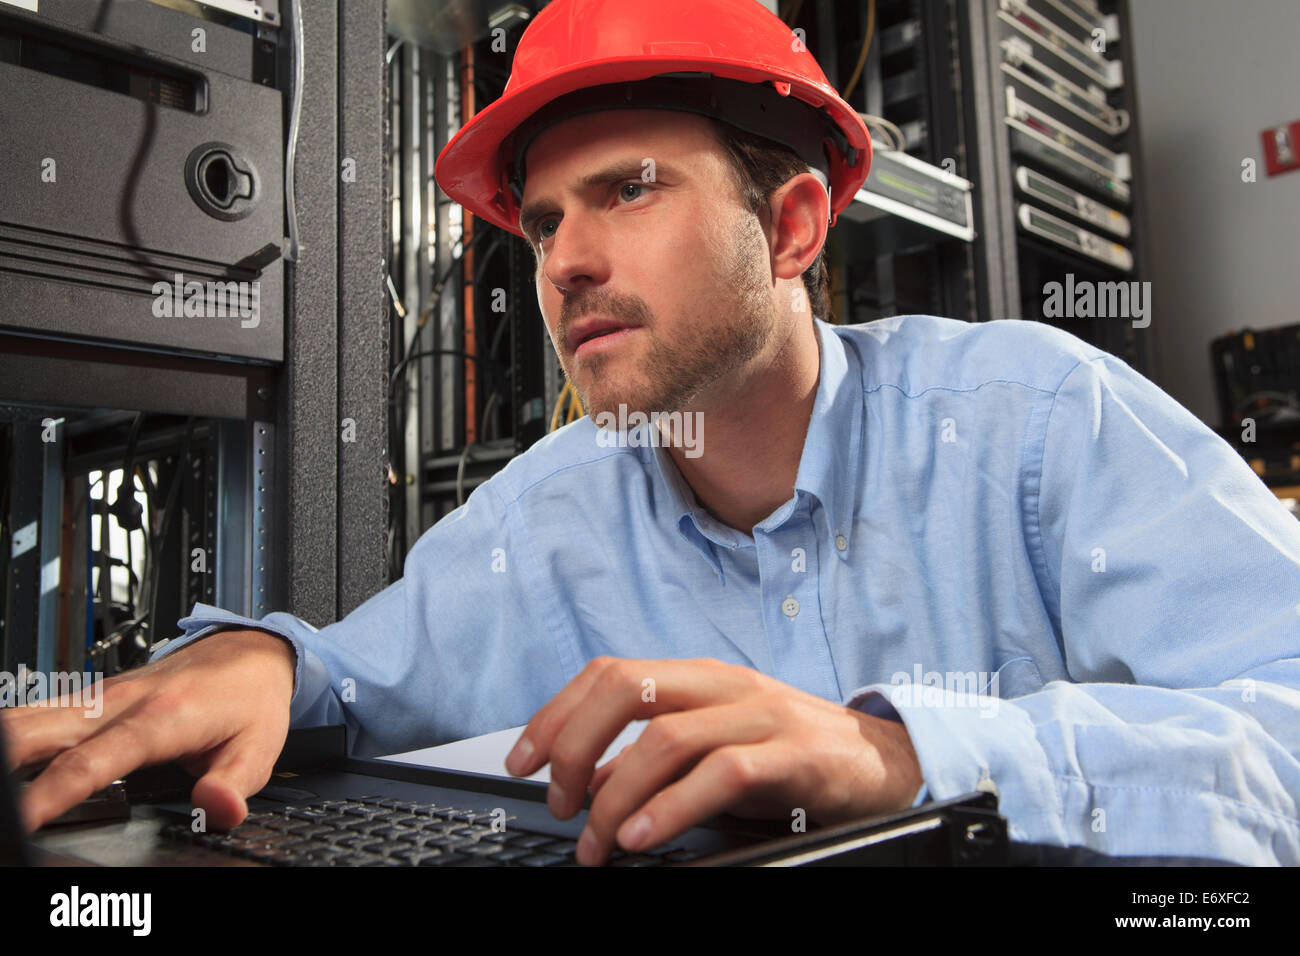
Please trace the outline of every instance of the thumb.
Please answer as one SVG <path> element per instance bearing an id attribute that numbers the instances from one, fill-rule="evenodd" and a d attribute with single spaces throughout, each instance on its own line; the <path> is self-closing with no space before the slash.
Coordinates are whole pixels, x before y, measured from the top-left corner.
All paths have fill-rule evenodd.
<path id="1" fill-rule="evenodd" d="M 278 748 L 273 751 L 240 735 L 230 740 L 215 751 L 205 773 L 196 782 L 190 795 L 194 807 L 203 809 L 207 816 L 207 824 L 210 829 L 227 830 L 241 823 L 248 813 L 246 797 L 262 789 L 268 781 L 278 753 Z"/>

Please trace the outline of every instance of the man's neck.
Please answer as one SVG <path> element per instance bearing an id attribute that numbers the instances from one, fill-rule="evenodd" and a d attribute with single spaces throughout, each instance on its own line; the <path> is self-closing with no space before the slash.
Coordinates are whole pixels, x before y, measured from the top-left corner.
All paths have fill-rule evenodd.
<path id="1" fill-rule="evenodd" d="M 677 443 L 668 443 L 668 451 L 700 504 L 715 518 L 745 534 L 792 497 L 817 391 L 820 367 L 820 341 L 813 321 L 800 322 L 767 365 L 725 398 L 711 402 L 703 414 L 704 432 L 700 455 L 689 458 Z"/>

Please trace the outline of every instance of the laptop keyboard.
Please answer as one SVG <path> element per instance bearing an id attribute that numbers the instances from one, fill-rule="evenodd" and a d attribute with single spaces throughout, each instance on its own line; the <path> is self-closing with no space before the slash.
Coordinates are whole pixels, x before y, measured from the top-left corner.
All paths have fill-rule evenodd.
<path id="1" fill-rule="evenodd" d="M 283 866 L 510 866 L 539 867 L 576 865 L 576 840 L 511 827 L 514 817 L 502 817 L 486 812 L 379 797 L 362 797 L 355 800 L 329 800 L 249 814 L 244 823 L 227 833 L 194 833 L 186 823 L 165 826 L 161 834 L 168 839 L 208 847 L 267 864 Z M 616 849 L 607 863 L 611 866 L 656 866 L 695 860 L 702 854 L 684 849 L 665 848 L 630 854 Z"/>

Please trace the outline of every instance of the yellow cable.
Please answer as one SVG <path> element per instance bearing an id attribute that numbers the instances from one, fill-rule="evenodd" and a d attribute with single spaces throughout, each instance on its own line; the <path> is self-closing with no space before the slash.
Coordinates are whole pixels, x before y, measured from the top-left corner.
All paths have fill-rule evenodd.
<path id="1" fill-rule="evenodd" d="M 557 400 L 551 419 L 549 431 L 555 431 L 559 426 L 560 413 L 566 408 L 566 398 L 568 403 L 567 407 L 565 423 L 570 423 L 584 416 L 585 412 L 571 382 L 566 381 Z"/>
<path id="2" fill-rule="evenodd" d="M 847 101 L 862 73 L 874 33 L 875 19 L 875 0 L 868 0 L 867 24 L 866 31 L 860 55 L 854 71 L 841 97 Z"/>
<path id="3" fill-rule="evenodd" d="M 559 416 L 569 389 L 569 383 L 567 380 L 560 394 L 557 399 L 550 424 L 549 431 L 554 431 L 558 428 L 559 422 Z"/>

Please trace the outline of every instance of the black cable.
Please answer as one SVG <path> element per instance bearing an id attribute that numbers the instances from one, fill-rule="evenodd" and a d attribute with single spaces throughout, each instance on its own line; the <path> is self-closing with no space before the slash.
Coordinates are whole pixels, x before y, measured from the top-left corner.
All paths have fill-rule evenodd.
<path id="1" fill-rule="evenodd" d="M 98 505 L 96 510 L 100 519 L 100 547 L 97 553 L 97 561 L 99 576 L 96 582 L 94 612 L 100 624 L 100 632 L 105 639 L 111 632 L 111 623 L 110 614 L 112 598 L 111 591 L 111 572 L 107 561 L 109 542 L 108 482 L 104 480 L 103 485 L 103 498 L 97 499 Z"/>
<path id="2" fill-rule="evenodd" d="M 494 336 L 488 352 L 489 356 L 495 359 L 501 338 L 510 324 L 508 318 L 503 317 Z"/>
<path id="3" fill-rule="evenodd" d="M 473 288 L 477 289 L 481 281 L 483 273 L 494 254 L 501 248 L 502 240 L 500 233 L 497 233 L 492 242 L 487 249 L 477 265 L 475 271 L 471 284 Z"/>
<path id="4" fill-rule="evenodd" d="M 155 559 L 152 578 L 150 583 L 148 624 L 150 645 L 157 643 L 157 594 L 162 565 L 162 550 L 172 519 L 181 484 L 189 469 L 189 454 L 196 420 L 191 416 L 187 421 L 187 430 L 177 462 L 176 470 L 171 481 L 163 511 L 161 526 L 153 548 Z"/>
<path id="5" fill-rule="evenodd" d="M 432 317 L 439 304 L 452 272 L 468 251 L 490 234 L 497 234 L 497 230 L 485 227 L 475 233 L 468 243 L 463 243 L 460 252 L 454 255 L 434 286 L 432 300 L 420 315 L 410 339 L 403 350 L 402 355 L 390 372 L 388 405 L 391 412 L 389 434 L 390 439 L 389 454 L 390 464 L 400 461 L 405 472 L 407 463 L 403 456 L 398 456 L 395 446 L 400 440 L 405 431 L 405 400 L 395 403 L 394 390 L 397 382 L 404 381 L 403 371 L 416 356 L 413 350 L 426 322 Z M 483 377 L 482 361 L 461 351 L 465 358 L 478 361 L 477 370 L 479 377 Z M 438 354 L 437 350 L 421 353 L 421 356 Z"/>
<path id="6" fill-rule="evenodd" d="M 128 570 L 128 583 L 127 606 L 133 617 L 136 612 L 136 598 L 134 585 L 132 534 L 139 526 L 136 511 L 138 504 L 135 500 L 134 467 L 134 459 L 144 415 L 138 412 L 132 421 L 125 449 L 123 464 L 123 480 L 119 487 L 117 499 L 113 504 L 114 514 L 119 526 L 126 532 L 126 566 Z M 124 515 L 132 517 L 132 521 L 128 522 L 124 521 Z M 128 498 L 123 500 L 124 493 Z"/>
<path id="7" fill-rule="evenodd" d="M 471 354 L 461 349 L 431 349 L 429 350 L 421 350 L 407 356 L 394 371 L 394 376 L 390 381 L 389 389 L 390 393 L 390 404 L 393 400 L 392 390 L 400 379 L 400 374 L 405 366 L 410 362 L 421 358 L 445 355 L 458 356 L 467 360 L 482 361 L 480 356 Z"/>
<path id="8" fill-rule="evenodd" d="M 436 310 L 452 271 L 468 251 L 484 238 L 495 230 L 483 228 L 474 235 L 467 244 L 463 244 L 460 252 L 453 257 L 433 288 L 432 301 L 420 315 L 412 335 L 403 352 L 403 359 L 399 360 L 398 368 L 405 362 L 423 329 L 424 325 Z"/>

